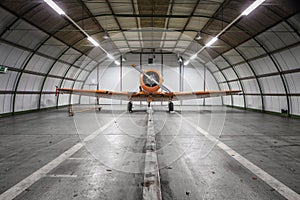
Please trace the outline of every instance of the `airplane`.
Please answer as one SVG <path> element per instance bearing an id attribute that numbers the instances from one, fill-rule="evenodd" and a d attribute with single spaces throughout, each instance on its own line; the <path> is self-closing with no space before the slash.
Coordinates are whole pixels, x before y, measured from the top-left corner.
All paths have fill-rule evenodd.
<path id="1" fill-rule="evenodd" d="M 127 109 L 128 113 L 133 111 L 133 101 L 144 101 L 148 102 L 148 107 L 150 107 L 151 102 L 160 101 L 168 101 L 168 112 L 174 112 L 174 106 L 173 101 L 176 101 L 192 99 L 197 99 L 213 97 L 217 97 L 229 95 L 233 95 L 240 94 L 241 90 L 231 90 L 209 91 L 180 92 L 173 92 L 168 89 L 163 83 L 163 79 L 158 71 L 154 70 L 148 70 L 144 71 L 134 64 L 131 64 L 133 68 L 140 72 L 140 92 L 122 92 L 106 90 L 84 90 L 80 89 L 60 88 L 56 87 L 56 96 L 58 93 L 75 94 L 86 96 L 92 96 L 98 98 L 102 98 L 122 100 L 127 100 L 128 102 Z M 161 89 L 162 91 L 158 91 Z"/>

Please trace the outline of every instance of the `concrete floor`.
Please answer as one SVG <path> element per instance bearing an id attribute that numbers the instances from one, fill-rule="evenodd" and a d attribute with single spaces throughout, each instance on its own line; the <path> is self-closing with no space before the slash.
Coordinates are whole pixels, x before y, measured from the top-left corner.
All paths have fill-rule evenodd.
<path id="1" fill-rule="evenodd" d="M 56 110 L 20 115 L 14 117 L 0 118 L 1 127 L 0 132 L 0 200 L 3 193 L 53 160 L 77 144 L 83 142 L 83 146 L 60 162 L 48 172 L 43 174 L 28 187 L 21 184 L 23 191 L 14 199 L 142 199 L 143 193 L 143 183 L 145 163 L 145 148 L 147 129 L 147 114 L 144 108 L 136 107 L 134 113 L 127 113 L 125 106 L 104 106 L 101 112 L 86 110 L 86 107 L 78 107 L 74 117 L 68 117 L 65 109 Z M 212 140 L 200 133 L 198 127 L 203 129 L 249 161 L 300 195 L 300 125 L 299 120 L 284 118 L 277 116 L 222 107 L 197 107 L 191 106 L 175 107 L 178 112 L 171 114 L 165 112 L 166 107 L 154 106 L 154 125 L 156 136 L 158 161 L 160 169 L 161 190 L 163 199 L 255 199 L 287 199 L 274 188 L 261 179 L 259 175 L 252 172 L 235 159 L 233 155 L 227 153 Z"/>

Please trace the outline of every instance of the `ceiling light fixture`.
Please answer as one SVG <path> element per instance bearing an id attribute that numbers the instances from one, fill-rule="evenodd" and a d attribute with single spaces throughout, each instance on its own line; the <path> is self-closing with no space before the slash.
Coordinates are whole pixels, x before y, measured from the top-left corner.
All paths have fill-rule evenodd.
<path id="1" fill-rule="evenodd" d="M 182 63 L 183 61 L 182 57 L 180 56 L 178 59 L 178 63 Z"/>
<path id="2" fill-rule="evenodd" d="M 65 12 L 55 3 L 51 0 L 44 0 L 44 2 L 45 2 L 53 9 L 60 15 L 65 15 Z"/>
<path id="3" fill-rule="evenodd" d="M 120 62 L 115 60 L 113 56 L 106 51 L 97 41 L 90 36 L 89 35 L 86 31 L 82 28 L 59 7 L 56 3 L 51 0 L 44 0 L 45 4 L 46 3 L 59 14 L 62 15 L 64 15 L 66 19 L 67 19 L 82 32 L 93 45 L 100 48 L 103 52 L 107 54 L 108 58 L 113 59 L 115 63 L 119 65 L 120 63 Z M 106 30 L 103 37 L 106 39 L 110 38 Z"/>
<path id="4" fill-rule="evenodd" d="M 100 46 L 98 42 L 93 39 L 93 38 L 89 36 L 87 39 L 95 46 L 97 47 Z"/>
<path id="5" fill-rule="evenodd" d="M 195 37 L 195 40 L 199 40 L 202 39 L 201 32 L 199 31 Z"/>
<path id="6" fill-rule="evenodd" d="M 249 6 L 242 14 L 242 15 L 247 16 L 249 14 L 254 10 L 266 0 L 257 0 Z"/>
<path id="7" fill-rule="evenodd" d="M 110 38 L 108 33 L 109 32 L 105 31 L 103 37 L 106 41 L 108 39 Z"/>
<path id="8" fill-rule="evenodd" d="M 209 47 L 218 40 L 218 37 L 215 37 L 209 41 L 209 42 L 204 46 Z"/>
<path id="9" fill-rule="evenodd" d="M 234 24 L 238 21 L 241 17 L 246 16 L 249 14 L 265 1 L 266 0 L 257 0 L 253 3 L 244 11 L 230 23 L 224 28 L 211 40 L 208 43 L 195 53 L 196 55 L 203 51 L 206 47 L 209 47 L 218 40 L 218 36 L 219 37 L 225 32 Z M 190 60 L 189 60 L 184 63 L 185 65 L 189 63 Z M 197 32 L 200 33 L 200 32 L 201 31 Z"/>

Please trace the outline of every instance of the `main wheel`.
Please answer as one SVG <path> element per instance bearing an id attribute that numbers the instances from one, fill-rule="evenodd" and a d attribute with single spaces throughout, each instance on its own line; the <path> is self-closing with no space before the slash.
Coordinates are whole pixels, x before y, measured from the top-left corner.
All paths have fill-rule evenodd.
<path id="1" fill-rule="evenodd" d="M 169 112 L 175 111 L 174 110 L 174 106 L 173 102 L 169 102 L 168 106 L 169 110 Z"/>
<path id="2" fill-rule="evenodd" d="M 128 107 L 127 108 L 128 112 L 132 112 L 132 108 L 133 106 L 132 102 L 128 102 Z"/>

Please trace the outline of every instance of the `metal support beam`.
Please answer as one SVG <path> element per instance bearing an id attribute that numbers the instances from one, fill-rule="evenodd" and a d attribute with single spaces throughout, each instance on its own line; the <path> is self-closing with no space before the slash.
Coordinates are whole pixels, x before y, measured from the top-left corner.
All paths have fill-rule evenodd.
<path id="1" fill-rule="evenodd" d="M 181 60 L 183 61 L 179 62 L 179 88 L 180 92 L 183 92 L 184 90 L 184 61 L 182 57 L 181 56 Z M 180 100 L 180 104 L 182 105 L 182 100 Z"/>
<path id="2" fill-rule="evenodd" d="M 123 57 L 121 54 L 120 59 L 119 63 L 120 61 L 120 91 L 124 90 L 123 89 Z M 122 100 L 120 100 L 120 106 L 122 104 Z"/>
<path id="3" fill-rule="evenodd" d="M 204 65 L 204 69 L 202 70 L 204 70 L 203 77 L 203 91 L 206 91 L 206 68 Z M 205 98 L 203 98 L 203 106 L 205 106 Z"/>

